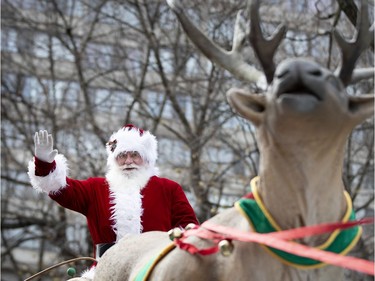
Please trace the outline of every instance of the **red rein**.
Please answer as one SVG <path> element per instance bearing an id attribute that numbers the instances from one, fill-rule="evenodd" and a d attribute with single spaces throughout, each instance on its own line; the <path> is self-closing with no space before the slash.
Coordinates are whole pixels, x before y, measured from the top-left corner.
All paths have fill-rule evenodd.
<path id="1" fill-rule="evenodd" d="M 183 232 L 182 237 L 174 240 L 177 246 L 193 254 L 207 255 L 216 253 L 219 249 L 218 244 L 221 240 L 235 240 L 245 242 L 254 242 L 300 256 L 317 260 L 329 264 L 361 272 L 374 276 L 374 263 L 369 261 L 353 257 L 341 255 L 289 241 L 295 239 L 321 234 L 353 227 L 357 225 L 368 224 L 373 223 L 374 218 L 366 218 L 360 220 L 354 221 L 323 224 L 313 226 L 301 227 L 299 228 L 263 234 L 252 232 L 245 232 L 235 229 L 211 223 L 208 221 L 201 225 Z M 208 248 L 200 249 L 193 245 L 184 241 L 190 236 L 194 236 L 211 241 L 214 245 Z"/>

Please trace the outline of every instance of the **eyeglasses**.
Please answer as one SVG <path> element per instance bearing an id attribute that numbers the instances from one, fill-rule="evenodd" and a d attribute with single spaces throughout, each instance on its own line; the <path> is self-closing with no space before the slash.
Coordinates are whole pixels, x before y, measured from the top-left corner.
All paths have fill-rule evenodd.
<path id="1" fill-rule="evenodd" d="M 116 156 L 116 159 L 125 159 L 129 157 L 132 159 L 142 158 L 141 157 L 141 155 L 136 151 L 128 151 L 126 152 L 122 152 Z"/>

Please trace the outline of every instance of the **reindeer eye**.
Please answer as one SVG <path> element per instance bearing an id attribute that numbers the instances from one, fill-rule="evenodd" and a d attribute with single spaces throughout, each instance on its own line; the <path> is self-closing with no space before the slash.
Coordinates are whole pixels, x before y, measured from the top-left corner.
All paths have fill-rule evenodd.
<path id="1" fill-rule="evenodd" d="M 338 90 L 339 90 L 339 91 L 343 89 L 343 86 L 341 82 L 336 76 L 332 75 L 330 75 L 329 77 L 328 75 L 327 82 L 329 83 L 333 86 Z"/>

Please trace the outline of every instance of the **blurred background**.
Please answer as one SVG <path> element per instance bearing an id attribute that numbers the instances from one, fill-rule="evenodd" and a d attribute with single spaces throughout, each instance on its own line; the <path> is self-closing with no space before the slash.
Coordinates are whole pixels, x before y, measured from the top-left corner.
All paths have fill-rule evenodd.
<path id="1" fill-rule="evenodd" d="M 158 137 L 160 175 L 169 177 L 182 185 L 201 222 L 228 207 L 250 190 L 249 181 L 257 175 L 258 151 L 252 124 L 232 113 L 225 97 L 226 90 L 234 86 L 258 91 L 255 85 L 241 82 L 203 56 L 187 38 L 166 2 L 160 0 L 4 0 L 1 3 L 1 258 L 1 280 L 23 280 L 33 274 L 61 261 L 83 256 L 92 256 L 92 246 L 84 217 L 62 208 L 43 194 L 39 194 L 31 188 L 27 174 L 28 163 L 33 157 L 33 137 L 36 130 L 45 129 L 53 134 L 56 148 L 68 158 L 71 178 L 83 179 L 93 176 L 104 176 L 106 171 L 106 157 L 105 144 L 112 133 L 128 122 L 149 130 Z M 341 59 L 339 50 L 332 37 L 332 31 L 335 27 L 347 38 L 353 37 L 359 1 L 324 0 L 263 0 L 260 12 L 265 34 L 271 34 L 279 22 L 285 22 L 289 30 L 275 56 L 276 63 L 288 57 L 310 57 L 332 70 L 338 67 Z M 348 142 L 343 170 L 343 179 L 352 198 L 359 218 L 374 215 L 374 120 L 369 120 L 354 130 Z M 227 50 L 231 49 L 234 23 L 238 9 L 245 9 L 245 1 L 223 0 L 191 0 L 182 2 L 190 19 L 218 44 Z M 373 261 L 374 229 L 368 225 L 353 255 Z M 374 81 L 370 78 L 348 88 L 348 94 L 355 95 L 374 92 Z M 371 46 L 359 59 L 356 67 L 374 67 L 373 41 Z M 67 280 L 66 266 L 42 276 L 41 280 Z M 243 50 L 244 61 L 261 69 L 248 43 Z M 374 280 L 370 277 L 348 271 L 346 280 Z M 374 2 L 369 0 L 370 22 L 373 22 Z M 83 263 L 75 266 L 84 268 L 88 265 Z"/>

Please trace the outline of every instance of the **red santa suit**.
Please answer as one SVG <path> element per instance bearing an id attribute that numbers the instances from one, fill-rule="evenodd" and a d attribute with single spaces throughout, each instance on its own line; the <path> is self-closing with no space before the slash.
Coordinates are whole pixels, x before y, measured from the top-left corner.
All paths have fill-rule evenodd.
<path id="1" fill-rule="evenodd" d="M 157 169 L 154 165 L 157 157 L 157 143 L 155 137 L 147 131 L 143 131 L 132 126 L 127 126 L 112 135 L 107 145 L 108 159 L 108 171 L 105 178 L 90 178 L 86 180 L 77 180 L 68 177 L 66 159 L 63 155 L 58 154 L 52 163 L 44 162 L 35 157 L 29 164 L 29 175 L 32 186 L 39 191 L 46 192 L 54 200 L 64 207 L 82 214 L 86 216 L 88 227 L 94 244 L 111 243 L 117 241 L 127 234 L 137 234 L 148 231 L 167 231 L 175 227 L 184 227 L 190 223 L 198 223 L 194 212 L 179 184 L 171 180 L 157 176 Z M 115 159 L 117 155 L 124 151 L 138 151 L 146 164 L 131 177 L 127 177 L 118 166 Z"/>

